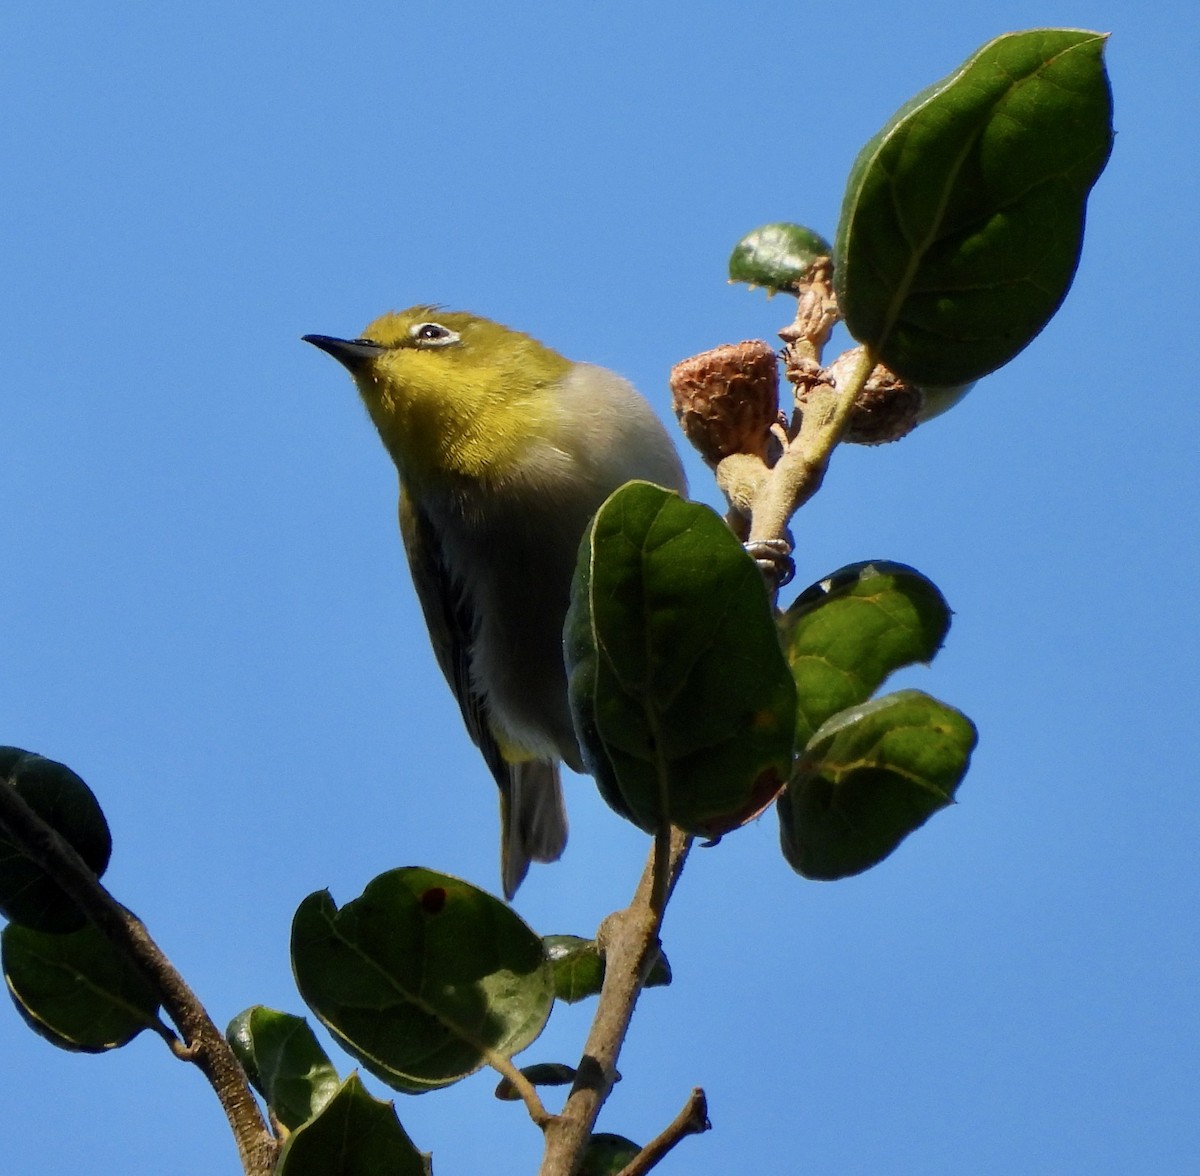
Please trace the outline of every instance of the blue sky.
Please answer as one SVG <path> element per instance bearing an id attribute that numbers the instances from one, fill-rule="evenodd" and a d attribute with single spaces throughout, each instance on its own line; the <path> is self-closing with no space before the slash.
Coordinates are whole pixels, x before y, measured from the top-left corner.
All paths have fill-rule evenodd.
<path id="1" fill-rule="evenodd" d="M 832 236 L 846 172 L 859 147 L 902 102 L 999 32 L 1054 23 L 1109 30 L 1118 142 L 1094 197 L 1076 288 L 1044 335 L 954 411 L 895 446 L 838 452 L 822 493 L 797 521 L 799 582 L 867 557 L 901 559 L 934 578 L 957 614 L 935 666 L 903 677 L 972 715 L 982 740 L 959 800 L 870 874 L 832 885 L 803 882 L 783 864 L 772 814 L 690 862 L 664 928 L 676 984 L 644 996 L 602 1127 L 643 1140 L 659 1131 L 697 1084 L 708 1090 L 714 1132 L 684 1144 L 660 1171 L 951 1174 L 1190 1173 L 1200 1152 L 1195 743 L 1196 547 L 1196 12 L 1178 4 L 1149 17 L 1133 3 L 800 5 L 780 2 L 414 7 L 372 3 L 231 5 L 9 6 L 0 18 L 2 371 L 0 739 L 70 763 L 100 795 L 115 836 L 110 888 L 140 915 L 222 1024 L 252 1002 L 302 1012 L 287 962 L 288 923 L 301 898 L 326 886 L 343 902 L 388 867 L 419 863 L 498 887 L 493 789 L 429 655 L 394 525 L 394 474 L 343 372 L 298 339 L 305 332 L 352 335 L 379 312 L 428 300 L 475 311 L 525 329 L 567 354 L 621 370 L 666 414 L 670 365 L 719 342 L 775 337 L 788 307 L 724 283 L 725 256 L 742 233 L 770 219 L 796 219 Z M 220 1111 L 201 1079 L 148 1037 L 102 1058 L 56 1052 L 0 1007 L 6 1171 L 235 1173 L 238 1163 Z M 569 779 L 573 839 L 563 863 L 531 873 L 516 906 L 538 931 L 587 934 L 633 890 L 645 839 L 606 810 L 586 778 Z M 397 1100 L 403 1123 L 442 1175 L 535 1171 L 540 1141 L 518 1108 L 492 1100 L 486 1074 L 443 1093 Z M 576 1060 L 589 1010 L 560 1010 L 525 1060 Z M 697 497 L 717 500 L 703 466 L 688 458 Z"/>

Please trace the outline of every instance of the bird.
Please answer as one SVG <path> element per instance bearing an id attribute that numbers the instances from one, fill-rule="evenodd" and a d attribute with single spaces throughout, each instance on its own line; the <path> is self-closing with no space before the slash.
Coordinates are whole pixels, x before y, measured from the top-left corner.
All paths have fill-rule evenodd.
<path id="1" fill-rule="evenodd" d="M 562 856 L 568 832 L 559 766 L 586 771 L 571 716 L 563 649 L 563 629 L 580 542 L 594 513 L 611 493 L 630 480 L 645 480 L 685 495 L 686 477 L 672 439 L 648 403 L 626 379 L 601 366 L 570 360 L 528 335 L 471 313 L 422 305 L 383 314 L 353 339 L 311 334 L 302 337 L 347 368 L 399 476 L 399 518 L 402 541 L 437 662 L 457 701 L 466 728 L 500 789 L 501 879 L 506 900 L 512 901 L 532 861 L 550 862 Z"/>

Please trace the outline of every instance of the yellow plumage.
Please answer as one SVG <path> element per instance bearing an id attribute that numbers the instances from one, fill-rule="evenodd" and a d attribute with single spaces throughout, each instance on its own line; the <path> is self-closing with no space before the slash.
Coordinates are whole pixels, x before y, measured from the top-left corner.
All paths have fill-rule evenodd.
<path id="1" fill-rule="evenodd" d="M 532 860 L 551 861 L 561 855 L 567 832 L 557 762 L 583 770 L 567 701 L 561 637 L 578 546 L 591 515 L 616 487 L 639 477 L 683 492 L 686 483 L 674 446 L 647 404 L 625 380 L 604 368 L 568 360 L 530 337 L 474 315 L 421 306 L 380 317 L 357 340 L 304 336 L 347 366 L 400 477 L 400 525 L 412 574 L 438 662 L 459 703 L 464 720 L 501 790 L 503 886 L 511 899 Z"/>

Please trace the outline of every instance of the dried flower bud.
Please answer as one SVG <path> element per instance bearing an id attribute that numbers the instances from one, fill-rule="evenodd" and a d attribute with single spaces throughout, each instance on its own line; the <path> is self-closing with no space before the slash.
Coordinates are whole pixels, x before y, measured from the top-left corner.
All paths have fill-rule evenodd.
<path id="1" fill-rule="evenodd" d="M 778 420 L 778 370 L 776 353 L 766 341 L 756 340 L 721 346 L 681 362 L 672 369 L 670 380 L 675 412 L 684 433 L 711 466 L 733 453 L 744 453 L 766 458 L 771 426 Z"/>
<path id="2" fill-rule="evenodd" d="M 922 403 L 922 394 L 917 387 L 902 380 L 881 363 L 875 367 L 857 398 L 844 437 L 847 442 L 869 445 L 875 445 L 898 440 L 915 428 Z M 858 360 L 862 348 L 855 348 L 843 354 L 821 373 L 825 381 L 836 387 L 849 377 Z"/>

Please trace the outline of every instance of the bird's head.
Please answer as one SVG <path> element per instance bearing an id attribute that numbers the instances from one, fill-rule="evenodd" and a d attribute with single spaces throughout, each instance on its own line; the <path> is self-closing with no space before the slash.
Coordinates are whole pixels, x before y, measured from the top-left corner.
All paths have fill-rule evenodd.
<path id="1" fill-rule="evenodd" d="M 355 340 L 308 334 L 303 338 L 333 356 L 348 369 L 384 442 L 404 476 L 415 479 L 445 473 L 480 476 L 517 454 L 528 438 L 543 435 L 555 422 L 555 389 L 573 366 L 571 362 L 527 335 L 469 313 L 419 306 L 378 317 Z"/>

